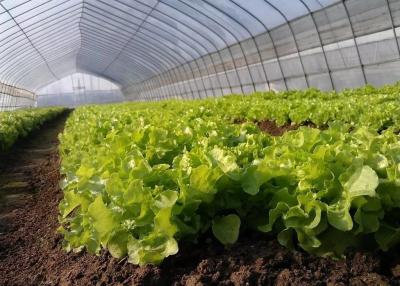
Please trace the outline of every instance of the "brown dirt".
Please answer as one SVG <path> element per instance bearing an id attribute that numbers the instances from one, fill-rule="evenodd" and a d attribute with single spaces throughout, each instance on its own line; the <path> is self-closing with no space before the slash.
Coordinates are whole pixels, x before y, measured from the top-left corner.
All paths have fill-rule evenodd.
<path id="1" fill-rule="evenodd" d="M 261 130 L 266 133 L 273 136 L 280 136 L 289 131 L 296 130 L 302 125 L 286 123 L 284 125 L 280 126 L 274 121 L 268 120 L 262 120 L 264 121 L 260 121 L 256 122 L 256 123 Z"/>
<path id="2" fill-rule="evenodd" d="M 281 136 L 285 133 L 289 131 L 296 130 L 303 126 L 305 126 L 311 128 L 317 128 L 321 130 L 323 130 L 327 129 L 327 126 L 318 126 L 312 122 L 311 121 L 307 121 L 303 122 L 300 124 L 296 124 L 288 122 L 283 125 L 279 125 L 273 120 L 257 120 L 253 122 L 253 123 L 257 125 L 261 131 L 262 131 L 272 136 Z M 246 120 L 244 119 L 234 119 L 233 122 L 235 124 L 242 124 L 246 122 Z"/>
<path id="3" fill-rule="evenodd" d="M 17 207 L 23 207 L 27 198 L 30 198 L 38 188 L 35 188 L 35 180 L 39 179 L 36 173 L 40 168 L 41 165 L 47 162 L 47 156 L 51 153 L 57 150 L 58 143 L 57 136 L 63 128 L 63 125 L 70 111 L 66 111 L 55 118 L 46 124 L 46 128 L 40 131 L 33 132 L 30 136 L 20 139 L 8 153 L 0 153 L 0 231 L 1 229 L 1 221 L 2 215 Z"/>
<path id="4" fill-rule="evenodd" d="M 179 255 L 166 259 L 161 266 L 138 267 L 130 264 L 125 260 L 117 261 L 104 252 L 98 257 L 84 253 L 65 253 L 61 248 L 62 237 L 57 232 L 58 201 L 63 197 L 58 185 L 60 179 L 58 151 L 54 150 L 42 154 L 42 162 L 27 175 L 32 188 L 38 191 L 25 199 L 24 203 L 2 212 L 3 216 L 1 223 L 5 227 L 0 236 L 0 285 L 197 285 L 364 285 L 400 285 L 400 256 L 398 250 L 387 254 L 364 252 L 351 252 L 345 260 L 336 261 L 312 256 L 300 251 L 289 251 L 278 244 L 276 240 L 261 234 L 244 234 L 239 242 L 229 249 L 225 249 L 213 240 L 204 238 L 196 245 L 181 242 Z M 29 165 L 29 157 L 20 156 L 11 163 L 14 167 L 21 163 Z M 62 128 L 62 121 L 42 132 L 54 133 Z M 55 137 L 46 144 L 57 145 Z"/>

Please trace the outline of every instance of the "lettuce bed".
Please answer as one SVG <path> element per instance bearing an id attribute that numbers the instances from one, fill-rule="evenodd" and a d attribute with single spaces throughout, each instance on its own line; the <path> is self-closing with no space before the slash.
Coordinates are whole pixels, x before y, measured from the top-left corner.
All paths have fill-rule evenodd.
<path id="1" fill-rule="evenodd" d="M 224 245 L 234 244 L 243 230 L 248 229 L 276 234 L 280 243 L 288 247 L 300 247 L 308 252 L 320 255 L 339 256 L 350 246 L 367 246 L 388 250 L 400 240 L 400 161 L 398 88 L 394 86 L 381 89 L 368 88 L 339 93 L 324 93 L 313 90 L 283 93 L 260 93 L 249 96 L 232 96 L 223 98 L 192 101 L 166 101 L 155 103 L 136 103 L 78 108 L 68 120 L 61 138 L 62 173 L 65 178 L 62 183 L 64 198 L 60 204 L 60 231 L 64 236 L 64 249 L 78 251 L 84 249 L 97 254 L 104 247 L 116 258 L 127 257 L 133 264 L 161 263 L 165 257 L 178 253 L 178 241 L 185 239 L 195 242 L 200 235 L 209 231 Z M 273 119 L 280 124 L 310 122 L 320 126 L 330 126 L 325 130 L 305 127 L 285 133 L 282 137 L 272 137 L 260 131 L 253 120 Z M 242 124 L 234 124 L 239 119 Z"/>
<path id="2" fill-rule="evenodd" d="M 0 151 L 5 151 L 9 149 L 17 140 L 26 136 L 33 130 L 37 128 L 47 121 L 55 117 L 64 110 L 61 108 L 44 108 L 40 109 L 21 110 L 8 112 L 0 112 Z"/>

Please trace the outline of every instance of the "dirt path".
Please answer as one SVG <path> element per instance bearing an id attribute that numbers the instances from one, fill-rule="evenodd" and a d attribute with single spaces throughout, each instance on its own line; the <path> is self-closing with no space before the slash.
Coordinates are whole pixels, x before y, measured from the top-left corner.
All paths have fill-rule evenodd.
<path id="1" fill-rule="evenodd" d="M 37 172 L 42 169 L 42 167 L 48 163 L 50 156 L 56 152 L 58 147 L 57 135 L 63 130 L 68 113 L 64 113 L 50 122 L 46 124 L 45 128 L 38 130 L 26 138 L 20 140 L 10 151 L 5 154 L 0 154 L 0 234 L 2 228 L 8 226 L 2 222 L 7 219 L 13 209 L 20 208 L 24 206 L 32 197 L 36 193 L 39 188 L 40 183 L 40 177 Z"/>
<path id="2" fill-rule="evenodd" d="M 0 159 L 2 167 L 0 167 L 3 204 L 0 209 L 0 285 L 194 285 L 198 286 L 205 285 L 400 285 L 400 258 L 398 249 L 387 254 L 359 252 L 350 252 L 346 260 L 338 261 L 314 257 L 299 251 L 290 251 L 280 246 L 273 238 L 259 234 L 243 235 L 238 243 L 230 249 L 225 249 L 214 241 L 206 237 L 199 239 L 199 244 L 181 244 L 179 254 L 166 260 L 161 266 L 138 267 L 130 264 L 125 260 L 117 261 L 104 252 L 98 257 L 84 253 L 66 253 L 61 249 L 62 239 L 57 233 L 58 203 L 62 196 L 58 183 L 60 179 L 57 135 L 63 128 L 65 117 L 60 117 L 14 149 L 9 155 Z"/>

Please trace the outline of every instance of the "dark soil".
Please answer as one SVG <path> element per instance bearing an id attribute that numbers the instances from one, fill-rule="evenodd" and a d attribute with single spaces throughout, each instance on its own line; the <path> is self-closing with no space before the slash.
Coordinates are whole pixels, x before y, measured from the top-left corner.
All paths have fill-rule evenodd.
<path id="1" fill-rule="evenodd" d="M 261 120 L 259 121 L 254 121 L 253 123 L 257 125 L 261 131 L 262 131 L 272 136 L 281 136 L 285 133 L 289 131 L 296 130 L 303 126 L 311 128 L 317 128 L 321 130 L 323 130 L 327 129 L 327 126 L 318 126 L 312 122 L 310 121 L 306 121 L 299 124 L 288 122 L 283 125 L 279 125 L 273 120 Z M 242 124 L 246 122 L 246 120 L 242 119 L 236 119 L 232 122 L 235 124 Z"/>
<path id="2" fill-rule="evenodd" d="M 283 124 L 285 125 L 279 126 L 275 121 L 267 120 L 262 120 L 264 121 L 260 121 L 256 122 L 256 123 L 261 130 L 266 133 L 273 136 L 280 136 L 289 131 L 296 130 L 302 125 L 287 123 Z"/>
<path id="3" fill-rule="evenodd" d="M 66 111 L 46 124 L 46 127 L 39 131 L 37 130 L 27 137 L 19 140 L 9 152 L 5 153 L 0 153 L 0 215 L 7 212 L 8 210 L 23 206 L 27 197 L 31 197 L 37 189 L 37 182 L 40 178 L 36 172 L 42 168 L 40 167 L 48 162 L 48 156 L 56 151 L 58 147 L 57 135 L 63 130 L 63 124 L 71 111 Z M 1 216 L 0 218 L 0 227 L 1 225 Z"/>
<path id="4" fill-rule="evenodd" d="M 112 258 L 105 251 L 98 257 L 84 253 L 65 253 L 61 248 L 62 237 L 56 232 L 58 225 L 57 219 L 58 213 L 57 207 L 62 195 L 58 185 L 60 179 L 59 168 L 60 161 L 56 148 L 57 144 L 56 135 L 62 128 L 64 120 L 58 120 L 38 133 L 31 141 L 32 145 L 49 151 L 31 153 L 29 141 L 24 148 L 19 147 L 13 151 L 14 155 L 2 159 L 3 165 L 2 173 L 9 174 L 23 166 L 36 165 L 24 174 L 24 180 L 30 183 L 25 192 L 30 193 L 18 204 L 3 208 L 1 213 L 0 256 L 0 285 L 375 285 L 400 285 L 400 258 L 399 251 L 393 251 L 388 254 L 364 252 L 351 252 L 345 260 L 338 261 L 311 256 L 301 251 L 289 251 L 278 244 L 276 240 L 261 234 L 246 234 L 232 248 L 226 249 L 212 239 L 204 239 L 198 245 L 182 244 L 178 255 L 166 259 L 161 266 L 138 267 L 130 264 L 125 260 L 119 261 Z"/>

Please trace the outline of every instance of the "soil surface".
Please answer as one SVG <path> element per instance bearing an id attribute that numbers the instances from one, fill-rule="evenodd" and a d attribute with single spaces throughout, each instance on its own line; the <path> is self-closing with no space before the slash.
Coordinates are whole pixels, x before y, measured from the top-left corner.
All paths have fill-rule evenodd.
<path id="1" fill-rule="evenodd" d="M 262 120 L 264 121 L 260 121 L 256 122 L 259 128 L 264 132 L 273 136 L 281 136 L 286 132 L 293 130 L 297 130 L 300 126 L 301 125 L 287 123 L 281 126 L 277 125 L 278 124 L 274 121 L 268 120 Z"/>
<path id="2" fill-rule="evenodd" d="M 138 267 L 130 264 L 125 260 L 117 261 L 104 252 L 98 257 L 84 253 L 65 253 L 61 247 L 62 237 L 56 232 L 58 211 L 57 207 L 62 195 L 58 183 L 60 179 L 59 169 L 60 162 L 57 150 L 57 134 L 62 130 L 65 117 L 60 117 L 11 151 L 9 155 L 0 159 L 2 163 L 1 172 L 3 178 L 0 185 L 7 181 L 21 184 L 14 184 L 14 194 L 25 194 L 16 201 L 13 196 L 1 208 L 0 229 L 0 285 L 197 285 L 369 285 L 400 285 L 400 253 L 398 249 L 387 254 L 354 251 L 348 254 L 346 259 L 338 261 L 312 256 L 300 251 L 290 251 L 279 245 L 275 239 L 261 234 L 252 234 L 242 235 L 238 243 L 227 250 L 212 239 L 203 238 L 198 245 L 181 243 L 179 253 L 175 256 L 167 258 L 161 266 Z M 12 185 L 8 185 L 7 190 L 12 191 Z"/>
<path id="3" fill-rule="evenodd" d="M 307 121 L 300 123 L 302 124 L 297 124 L 288 122 L 283 125 L 279 125 L 275 122 L 277 121 L 269 120 L 262 120 L 258 121 L 254 121 L 253 123 L 257 125 L 260 130 L 272 136 L 281 136 L 285 133 L 289 131 L 296 130 L 303 126 L 311 128 L 317 128 L 321 130 L 325 130 L 329 127 L 325 125 L 321 126 L 318 126 L 312 122 L 311 121 Z M 246 122 L 246 120 L 244 119 L 236 119 L 232 122 L 235 124 L 241 124 Z"/>
<path id="4" fill-rule="evenodd" d="M 26 202 L 32 197 L 39 188 L 37 186 L 41 178 L 37 172 L 42 166 L 48 162 L 48 156 L 58 150 L 58 141 L 57 136 L 63 129 L 64 123 L 70 112 L 71 111 L 67 111 L 45 124 L 45 128 L 39 130 L 35 130 L 32 134 L 25 138 L 20 139 L 8 153 L 0 153 L 0 228 L 3 216 L 9 211 L 16 208 L 23 207 Z"/>

